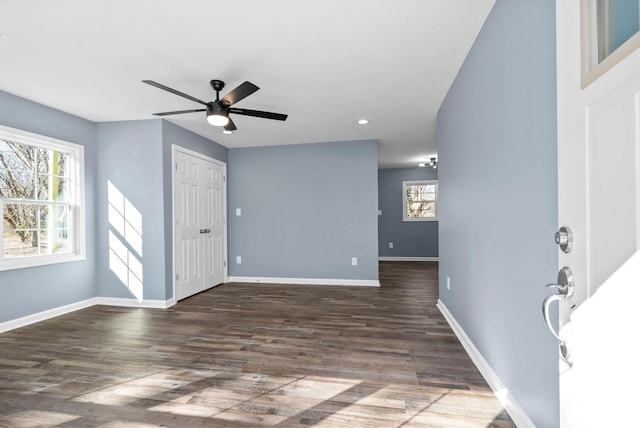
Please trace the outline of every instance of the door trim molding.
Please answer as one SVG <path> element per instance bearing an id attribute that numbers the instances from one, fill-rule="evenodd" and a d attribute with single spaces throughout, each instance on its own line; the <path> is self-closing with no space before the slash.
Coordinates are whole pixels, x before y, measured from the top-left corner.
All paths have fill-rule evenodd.
<path id="1" fill-rule="evenodd" d="M 438 298 L 437 306 L 459 340 L 467 353 L 499 400 L 516 425 L 521 428 L 535 428 L 535 425 L 527 414 L 510 393 L 486 359 L 482 355 L 442 301 Z"/>
<path id="2" fill-rule="evenodd" d="M 176 229 L 175 220 L 175 172 L 176 152 L 180 152 L 222 166 L 224 178 L 222 203 L 223 203 L 222 211 L 224 215 L 224 226 L 223 253 L 224 272 L 223 283 L 229 282 L 228 269 L 228 230 L 227 207 L 227 163 L 181 146 L 172 143 L 171 150 L 171 178 L 172 186 L 171 190 L 172 212 L 172 270 L 171 274 L 172 282 L 172 296 L 168 301 L 172 301 L 176 302 L 175 298 L 176 294 L 175 288 L 176 284 L 175 263 L 176 257 L 175 244 Z"/>
<path id="3" fill-rule="evenodd" d="M 437 262 L 439 261 L 439 257 L 402 257 L 384 256 L 380 256 L 378 261 L 433 261 Z"/>

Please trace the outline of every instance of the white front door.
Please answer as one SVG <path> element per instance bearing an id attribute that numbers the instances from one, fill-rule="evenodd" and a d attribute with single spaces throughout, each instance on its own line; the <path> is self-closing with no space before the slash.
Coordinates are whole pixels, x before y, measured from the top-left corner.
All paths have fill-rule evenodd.
<path id="1" fill-rule="evenodd" d="M 182 149 L 174 148 L 174 258 L 175 280 L 174 294 L 177 301 L 224 282 L 225 276 L 226 242 L 225 197 L 225 165 L 205 158 Z"/>
<path id="2" fill-rule="evenodd" d="M 581 39 L 582 26 L 595 22 L 591 7 L 596 0 L 557 0 L 558 165 L 559 226 L 569 227 L 573 233 L 573 248 L 567 253 L 559 250 L 559 265 L 570 268 L 576 281 L 573 297 L 560 302 L 560 335 L 568 346 L 569 358 L 560 358 L 560 421 L 562 427 L 607 427 L 640 426 L 637 409 L 636 388 L 640 381 L 640 345 L 639 341 L 640 313 L 640 223 L 640 50 L 634 50 L 627 44 L 627 57 L 617 59 L 592 82 L 582 81 L 583 68 L 590 69 L 590 43 L 596 40 L 588 30 Z"/>

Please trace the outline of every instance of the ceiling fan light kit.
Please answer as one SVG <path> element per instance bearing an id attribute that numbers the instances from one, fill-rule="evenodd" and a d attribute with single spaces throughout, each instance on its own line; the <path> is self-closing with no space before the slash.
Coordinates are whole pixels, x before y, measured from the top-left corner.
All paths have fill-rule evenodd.
<path id="1" fill-rule="evenodd" d="M 214 104 L 207 107 L 207 122 L 213 126 L 217 126 L 221 127 L 228 126 L 229 122 L 228 112 L 219 104 Z"/>
<path id="2" fill-rule="evenodd" d="M 214 126 L 224 127 L 225 131 L 233 131 L 237 129 L 234 123 L 229 116 L 229 113 L 283 121 L 287 119 L 288 115 L 284 114 L 254 110 L 233 108 L 231 106 L 257 91 L 260 88 L 250 82 L 246 81 L 237 87 L 220 99 L 219 92 L 224 88 L 225 84 L 223 81 L 215 79 L 210 81 L 210 84 L 216 93 L 216 97 L 215 101 L 206 102 L 164 85 L 150 80 L 143 80 L 142 82 L 174 94 L 198 103 L 204 105 L 206 108 L 158 113 L 153 114 L 157 116 L 162 116 L 198 112 L 206 112 L 207 122 Z"/>
<path id="3" fill-rule="evenodd" d="M 433 157 L 431 159 L 430 157 L 430 162 L 426 163 L 427 162 L 422 162 L 417 165 L 420 167 L 425 167 L 429 166 L 433 168 L 433 169 L 437 169 L 437 163 L 438 165 L 437 158 Z"/>

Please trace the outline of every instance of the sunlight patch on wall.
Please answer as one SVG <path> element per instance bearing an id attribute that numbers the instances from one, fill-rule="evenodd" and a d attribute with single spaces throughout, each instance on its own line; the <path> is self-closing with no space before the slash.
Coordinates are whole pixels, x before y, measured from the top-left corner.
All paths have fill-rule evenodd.
<path id="1" fill-rule="evenodd" d="M 142 216 L 135 206 L 108 180 L 108 219 L 110 227 L 109 234 L 109 268 L 129 290 L 140 303 L 143 299 L 142 234 Z"/>

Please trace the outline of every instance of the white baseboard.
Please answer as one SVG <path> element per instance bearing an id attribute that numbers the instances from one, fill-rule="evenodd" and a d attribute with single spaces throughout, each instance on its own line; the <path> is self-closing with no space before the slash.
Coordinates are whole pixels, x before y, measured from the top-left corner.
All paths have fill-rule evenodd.
<path id="1" fill-rule="evenodd" d="M 439 261 L 439 257 L 399 257 L 381 256 L 380 258 L 379 256 L 379 261 L 435 261 Z"/>
<path id="2" fill-rule="evenodd" d="M 128 307 L 151 308 L 165 309 L 175 305 L 176 302 L 174 298 L 170 299 L 166 301 L 158 300 L 144 300 L 141 302 L 134 298 L 117 298 L 101 297 L 97 297 L 95 304 L 100 305 Z"/>
<path id="3" fill-rule="evenodd" d="M 0 323 L 0 333 L 26 326 L 31 324 L 49 319 L 92 306 L 96 304 L 96 298 L 92 298 L 86 300 L 47 310 L 19 318 Z"/>
<path id="4" fill-rule="evenodd" d="M 533 422 L 511 395 L 500 379 L 497 374 L 475 346 L 471 340 L 467 335 L 441 300 L 438 300 L 437 306 L 460 341 L 466 351 L 499 400 L 518 428 L 536 428 Z"/>
<path id="5" fill-rule="evenodd" d="M 95 297 L 86 300 L 55 308 L 19 318 L 0 323 L 0 333 L 5 332 L 59 316 L 96 305 L 102 305 L 128 307 L 155 308 L 165 309 L 175 305 L 176 302 L 174 298 L 165 301 L 157 300 L 145 300 L 139 303 L 136 299 L 120 298 Z"/>
<path id="6" fill-rule="evenodd" d="M 251 277 L 229 276 L 229 282 L 259 283 L 274 284 L 314 285 L 328 285 L 351 286 L 357 286 L 380 287 L 380 284 L 378 280 L 360 280 L 338 279 L 303 278 L 289 278 L 267 277 Z"/>

